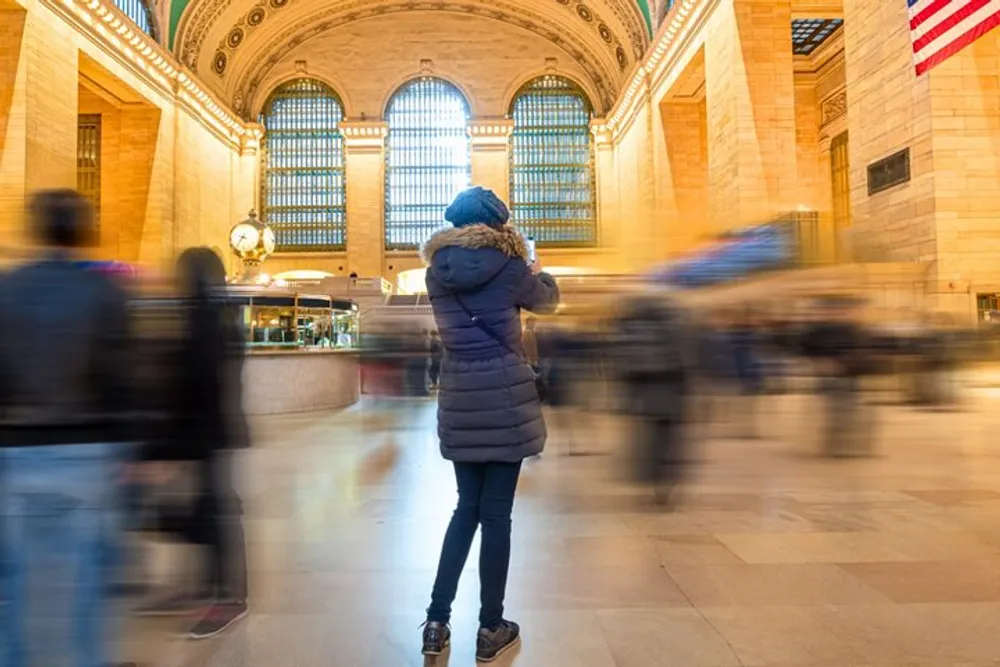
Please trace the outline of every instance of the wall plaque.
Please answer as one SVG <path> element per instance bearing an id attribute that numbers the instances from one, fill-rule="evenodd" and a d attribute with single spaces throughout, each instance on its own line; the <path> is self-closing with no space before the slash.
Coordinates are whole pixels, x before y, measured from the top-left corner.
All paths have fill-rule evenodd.
<path id="1" fill-rule="evenodd" d="M 873 195 L 909 181 L 911 176 L 909 147 L 903 150 L 868 165 L 867 170 L 867 183 L 869 196 Z"/>

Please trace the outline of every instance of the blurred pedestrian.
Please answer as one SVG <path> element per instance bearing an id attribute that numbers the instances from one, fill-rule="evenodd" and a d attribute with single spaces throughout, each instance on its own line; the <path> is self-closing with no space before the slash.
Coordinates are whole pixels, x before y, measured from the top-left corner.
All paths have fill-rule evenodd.
<path id="1" fill-rule="evenodd" d="M 865 333 L 857 322 L 855 308 L 852 302 L 844 300 L 834 300 L 828 307 L 826 315 L 806 336 L 806 353 L 818 363 L 820 390 L 826 402 L 826 414 L 822 450 L 825 455 L 836 457 L 870 454 L 873 429 L 870 412 L 861 399 L 861 381 L 869 366 L 870 348 L 865 338 Z"/>
<path id="2" fill-rule="evenodd" d="M 534 372 L 524 356 L 520 311 L 551 312 L 557 307 L 559 292 L 555 280 L 530 259 L 525 239 L 508 224 L 508 207 L 490 191 L 476 187 L 459 194 L 444 216 L 454 226 L 433 235 L 424 249 L 428 291 L 446 353 L 442 365 L 438 418 L 438 430 L 442 455 L 454 463 L 459 499 L 445 536 L 423 635 L 423 654 L 438 655 L 449 645 L 451 605 L 478 526 L 483 527 L 479 565 L 481 600 L 476 658 L 490 662 L 519 640 L 520 626 L 503 618 L 503 607 L 510 555 L 511 515 L 522 459 L 542 452 L 546 435 Z"/>
<path id="3" fill-rule="evenodd" d="M 683 431 L 690 377 L 685 359 L 688 343 L 681 314 L 666 295 L 652 292 L 635 297 L 627 303 L 619 322 L 617 368 L 623 380 L 626 397 L 626 411 L 635 421 L 635 458 L 640 479 L 652 485 L 658 502 L 667 506 L 674 502 L 676 489 L 681 480 L 685 454 L 685 435 Z"/>
<path id="4" fill-rule="evenodd" d="M 428 371 L 431 387 L 434 390 L 438 389 L 442 360 L 444 352 L 439 333 L 435 330 L 430 332 L 429 353 L 430 361 Z"/>
<path id="5" fill-rule="evenodd" d="M 210 248 L 199 247 L 185 250 L 178 259 L 177 272 L 184 310 L 184 328 L 175 370 L 172 429 L 169 438 L 147 451 L 147 461 L 189 461 L 194 463 L 194 495 L 188 529 L 190 539 L 205 549 L 205 579 L 198 597 L 210 597 L 214 602 L 188 633 L 192 639 L 201 639 L 220 633 L 247 614 L 247 569 L 242 519 L 242 503 L 234 487 L 233 452 L 249 447 L 249 431 L 242 408 L 242 366 L 245 342 L 238 325 L 236 314 L 225 302 L 225 270 L 221 260 Z"/>
<path id="6" fill-rule="evenodd" d="M 119 476 L 135 431 L 130 404 L 131 344 L 126 293 L 107 273 L 87 270 L 74 261 L 80 248 L 91 243 L 94 231 L 92 211 L 84 198 L 70 189 L 40 192 L 31 199 L 29 214 L 32 229 L 45 249 L 44 257 L 22 266 L 0 280 L 0 306 L 9 325 L 0 329 L 0 489 L 2 504 L 0 558 L 3 568 L 2 602 L 8 607 L 0 616 L 0 656 L 5 667 L 25 667 L 30 664 L 54 664 L 90 667 L 110 664 L 115 645 L 109 603 L 115 550 L 120 547 Z"/>

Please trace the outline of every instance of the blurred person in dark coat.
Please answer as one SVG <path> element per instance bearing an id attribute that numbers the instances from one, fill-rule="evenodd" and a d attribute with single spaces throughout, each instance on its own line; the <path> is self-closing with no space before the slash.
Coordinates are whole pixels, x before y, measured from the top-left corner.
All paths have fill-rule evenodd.
<path id="1" fill-rule="evenodd" d="M 665 505 L 672 503 L 677 484 L 681 481 L 685 442 L 683 430 L 690 378 L 686 360 L 688 341 L 682 315 L 666 295 L 654 291 L 632 298 L 625 306 L 619 321 L 617 368 L 624 383 L 626 410 L 635 420 L 636 436 L 636 459 L 640 478 L 653 485 L 657 500 Z"/>
<path id="2" fill-rule="evenodd" d="M 804 346 L 806 354 L 818 364 L 820 391 L 826 401 L 826 420 L 823 438 L 823 453 L 828 456 L 850 456 L 870 453 L 872 431 L 869 412 L 861 400 L 860 386 L 863 375 L 868 372 L 871 348 L 864 331 L 856 321 L 854 304 L 846 300 L 836 300 L 829 304 L 823 317 L 814 325 L 806 336 Z"/>
<path id="3" fill-rule="evenodd" d="M 758 437 L 758 426 L 757 419 L 759 397 L 765 385 L 765 369 L 761 353 L 762 342 L 760 332 L 749 312 L 737 317 L 729 331 L 739 396 L 733 404 L 736 415 L 737 437 L 752 439 Z"/>
<path id="4" fill-rule="evenodd" d="M 195 470 L 195 495 L 190 516 L 176 518 L 184 525 L 177 530 L 205 549 L 205 579 L 202 591 L 195 591 L 195 597 L 215 600 L 204 616 L 191 630 L 189 636 L 196 640 L 218 634 L 247 614 L 247 582 L 245 542 L 242 526 L 242 503 L 234 487 L 232 453 L 249 446 L 249 431 L 242 407 L 242 366 L 245 343 L 233 309 L 225 303 L 225 270 L 220 258 L 210 248 L 199 247 L 185 250 L 178 259 L 177 271 L 182 300 L 183 331 L 174 370 L 171 426 L 164 437 L 151 444 L 144 454 L 149 463 L 192 462 Z M 159 611 L 167 612 L 184 608 L 184 600 L 165 600 Z M 155 604 L 144 611 L 151 613 L 158 611 Z"/>
<path id="5" fill-rule="evenodd" d="M 429 351 L 429 362 L 428 373 L 432 390 L 438 389 L 442 361 L 444 352 L 439 333 L 435 330 L 430 332 Z"/>
<path id="6" fill-rule="evenodd" d="M 33 230 L 46 251 L 43 258 L 20 267 L 0 280 L 0 306 L 9 325 L 0 329 L 0 494 L 2 503 L 0 561 L 3 566 L 0 595 L 0 661 L 7 667 L 24 667 L 30 664 L 53 664 L 92 667 L 110 664 L 115 639 L 110 626 L 111 562 L 120 537 L 119 480 L 135 431 L 130 399 L 131 345 L 126 292 L 106 274 L 86 269 L 74 260 L 76 251 L 90 242 L 94 230 L 91 208 L 84 198 L 70 189 L 40 192 L 31 199 L 29 216 Z"/>
<path id="7" fill-rule="evenodd" d="M 541 453 L 547 436 L 537 389 L 535 372 L 526 359 L 522 343 L 521 311 L 552 312 L 558 304 L 559 292 L 555 280 L 530 260 L 526 240 L 507 223 L 510 214 L 505 204 L 490 191 L 476 187 L 459 194 L 444 216 L 454 226 L 435 233 L 424 247 L 428 291 L 445 350 L 439 394 L 438 431 L 442 456 L 454 464 L 459 500 L 445 536 L 423 636 L 423 653 L 438 656 L 450 642 L 451 605 L 478 526 L 483 527 L 479 564 L 481 603 L 476 655 L 479 660 L 492 660 L 517 642 L 521 633 L 517 624 L 502 618 L 510 554 L 511 516 L 515 492 L 523 459 Z"/>

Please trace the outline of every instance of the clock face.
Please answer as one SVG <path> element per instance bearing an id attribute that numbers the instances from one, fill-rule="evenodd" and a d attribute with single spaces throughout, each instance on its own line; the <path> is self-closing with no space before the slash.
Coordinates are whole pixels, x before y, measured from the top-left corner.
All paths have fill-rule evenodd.
<path id="1" fill-rule="evenodd" d="M 260 239 L 260 233 L 254 226 L 247 224 L 242 224 L 234 227 L 231 232 L 230 243 L 234 250 L 238 253 L 246 253 L 252 251 L 257 245 Z"/>
<path id="2" fill-rule="evenodd" d="M 265 253 L 269 255 L 274 252 L 276 245 L 276 239 L 274 231 L 268 227 L 265 227 L 263 231 L 263 244 Z"/>

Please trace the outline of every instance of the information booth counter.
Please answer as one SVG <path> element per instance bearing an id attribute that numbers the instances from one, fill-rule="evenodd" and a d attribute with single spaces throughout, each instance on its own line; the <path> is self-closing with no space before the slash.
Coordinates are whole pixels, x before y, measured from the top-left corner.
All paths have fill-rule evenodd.
<path id="1" fill-rule="evenodd" d="M 359 330 L 359 313 L 356 303 L 331 297 L 263 287 L 232 286 L 229 291 L 230 299 L 239 309 L 247 344 L 247 355 L 244 372 L 244 406 L 249 415 L 278 414 L 340 408 L 355 403 L 360 397 Z"/>

